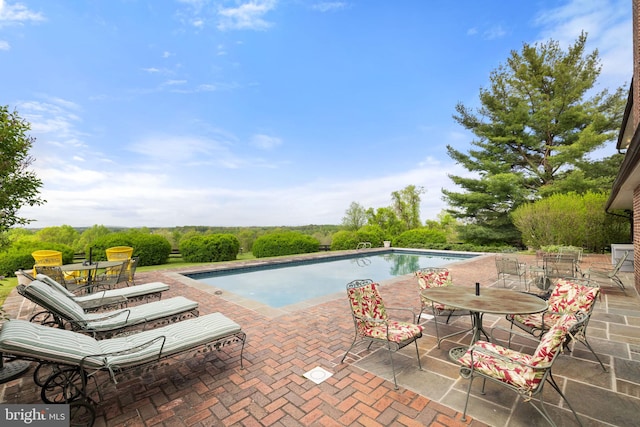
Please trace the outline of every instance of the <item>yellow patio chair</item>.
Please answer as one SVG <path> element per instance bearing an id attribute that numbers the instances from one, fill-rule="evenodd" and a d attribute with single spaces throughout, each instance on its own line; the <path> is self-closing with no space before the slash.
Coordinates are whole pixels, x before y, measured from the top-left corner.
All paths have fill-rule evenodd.
<path id="1" fill-rule="evenodd" d="M 34 277 L 37 273 L 35 267 L 38 266 L 61 266 L 63 263 L 62 256 L 62 252 L 55 250 L 37 250 L 31 253 L 33 258 L 34 258 L 35 262 L 33 270 Z"/>

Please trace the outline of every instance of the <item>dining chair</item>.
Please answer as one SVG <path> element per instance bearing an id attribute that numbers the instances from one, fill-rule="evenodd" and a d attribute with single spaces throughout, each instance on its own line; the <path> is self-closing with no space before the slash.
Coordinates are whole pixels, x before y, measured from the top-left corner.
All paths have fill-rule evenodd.
<path id="1" fill-rule="evenodd" d="M 484 341 L 480 340 L 473 344 L 457 361 L 460 365 L 460 376 L 469 380 L 462 418 L 465 422 L 474 378 L 478 377 L 483 379 L 481 394 L 484 395 L 487 380 L 505 387 L 519 395 L 526 402 L 530 403 L 543 418 L 553 426 L 557 426 L 545 408 L 543 388 L 547 382 L 559 394 L 573 414 L 580 426 L 582 424 L 576 413 L 552 375 L 552 367 L 557 357 L 561 352 L 567 335 L 571 334 L 580 323 L 585 321 L 585 314 L 580 312 L 575 314 L 565 314 L 553 325 L 540 341 L 532 355 L 498 344 L 492 330 L 491 341 Z M 510 344 L 514 335 L 526 338 L 525 334 L 520 334 L 513 330 L 497 327 L 493 329 L 508 332 L 507 342 Z M 537 406 L 534 397 L 540 402 Z"/>
<path id="2" fill-rule="evenodd" d="M 345 360 L 347 355 L 358 341 L 368 342 L 369 347 L 374 343 L 382 344 L 388 349 L 393 374 L 395 389 L 398 389 L 394 364 L 392 354 L 410 344 L 415 343 L 419 369 L 422 370 L 417 340 L 422 336 L 423 327 L 415 323 L 415 314 L 410 308 L 398 308 L 386 307 L 378 290 L 378 285 L 369 279 L 350 281 L 346 286 L 348 299 L 350 304 L 355 331 L 355 336 L 353 342 L 342 358 L 341 363 Z M 393 320 L 387 314 L 387 310 L 396 310 L 411 314 L 412 322 Z"/>
<path id="3" fill-rule="evenodd" d="M 548 308 L 545 312 L 534 314 L 511 314 L 506 316 L 512 327 L 515 326 L 529 333 L 535 337 L 541 338 L 563 315 L 583 312 L 586 318 L 572 333 L 566 344 L 571 344 L 571 354 L 577 341 L 581 342 L 595 357 L 605 372 L 605 366 L 588 341 L 586 333 L 588 324 L 596 302 L 600 294 L 600 288 L 597 282 L 584 279 L 572 279 L 558 279 L 548 299 Z"/>
<path id="4" fill-rule="evenodd" d="M 453 284 L 450 272 L 447 268 L 428 267 L 417 270 L 414 274 L 417 279 L 418 284 L 421 307 L 417 320 L 419 322 L 426 309 L 433 313 L 437 341 L 439 346 L 441 341 L 439 336 L 438 317 L 447 314 L 445 323 L 448 324 L 453 313 L 460 310 L 456 307 L 450 306 L 432 301 L 423 295 L 422 291 L 429 288 L 450 286 Z M 459 332 L 466 333 L 467 329 Z M 458 335 L 453 334 L 447 337 Z"/>
<path id="5" fill-rule="evenodd" d="M 527 273 L 526 264 L 519 261 L 516 255 L 500 254 L 495 257 L 495 261 L 498 277 L 498 279 L 502 278 L 503 287 L 506 287 L 506 277 L 517 276 L 520 284 L 524 284 L 524 286 L 528 291 Z"/>

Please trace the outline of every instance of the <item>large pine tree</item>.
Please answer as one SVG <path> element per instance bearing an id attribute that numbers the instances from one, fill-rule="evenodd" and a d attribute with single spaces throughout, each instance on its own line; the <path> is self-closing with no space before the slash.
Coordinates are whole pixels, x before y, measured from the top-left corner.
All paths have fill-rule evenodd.
<path id="1" fill-rule="evenodd" d="M 584 33 L 564 52 L 556 41 L 532 45 L 524 44 L 521 52 L 512 51 L 505 65 L 501 65 L 490 74 L 490 88 L 480 90 L 480 107 L 473 110 L 459 103 L 456 107 L 455 120 L 475 135 L 471 149 L 465 153 L 447 145 L 448 155 L 472 173 L 473 177 L 449 176 L 463 191 L 459 192 L 443 190 L 444 198 L 449 203 L 449 212 L 467 224 L 461 235 L 464 240 L 478 243 L 519 242 L 519 235 L 510 218 L 510 212 L 522 203 L 556 192 L 602 190 L 602 180 L 592 179 L 586 168 L 593 163 L 587 155 L 616 137 L 621 121 L 625 99 L 622 87 L 611 95 L 606 89 L 597 93 L 593 89 L 601 70 L 597 50 L 587 54 L 584 49 L 588 37 Z M 558 185 L 569 176 L 573 176 L 577 186 Z"/>

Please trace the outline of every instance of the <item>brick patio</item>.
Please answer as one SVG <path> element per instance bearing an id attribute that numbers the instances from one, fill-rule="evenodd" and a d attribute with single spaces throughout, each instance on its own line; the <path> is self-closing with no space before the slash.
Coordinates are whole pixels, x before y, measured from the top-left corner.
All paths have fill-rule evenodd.
<path id="1" fill-rule="evenodd" d="M 541 425 L 527 405 L 510 397 L 506 405 L 495 408 L 472 399 L 466 423 L 461 420 L 459 396 L 466 390 L 466 380 L 459 378 L 456 367 L 446 358 L 447 342 L 437 349 L 431 320 L 425 324 L 427 333 L 420 341 L 420 351 L 424 372 L 419 372 L 414 353 L 398 354 L 400 370 L 398 391 L 386 375 L 388 358 L 379 357 L 376 349 L 357 348 L 341 365 L 340 360 L 351 343 L 353 326 L 345 295 L 333 295 L 322 300 L 281 310 L 264 307 L 225 292 L 220 295 L 213 290 L 181 275 L 179 269 L 136 274 L 136 284 L 162 280 L 172 286 L 165 297 L 181 295 L 199 302 L 201 314 L 219 311 L 242 326 L 248 337 L 244 352 L 244 370 L 239 367 L 239 345 L 230 345 L 219 352 L 178 360 L 136 378 L 113 385 L 100 374 L 101 394 L 96 426 L 473 426 L 500 425 Z M 590 326 L 590 341 L 609 368 L 606 374 L 577 346 L 575 356 L 562 355 L 556 375 L 565 385 L 569 399 L 578 411 L 585 425 L 632 425 L 640 411 L 640 303 L 634 288 L 622 295 L 608 286 Z M 484 285 L 496 284 L 496 273 L 492 255 L 450 265 L 455 285 L 472 286 L 477 280 Z M 381 291 L 387 305 L 419 308 L 415 278 L 408 274 L 383 283 Z M 0 385 L 0 398 L 3 403 L 40 403 L 39 388 L 33 384 L 32 369 L 22 378 Z M 611 381 L 610 385 L 596 383 L 595 398 L 605 401 L 590 409 L 588 397 L 571 377 L 586 373 L 600 382 Z M 15 317 L 27 318 L 33 308 L 14 292 L 4 306 Z M 318 365 L 334 374 L 318 386 L 302 375 Z M 563 409 L 552 407 L 550 412 L 560 425 L 576 425 Z M 603 418 L 589 412 L 601 410 L 603 406 L 616 415 Z M 512 415 L 517 404 L 527 424 Z M 431 387 L 420 378 L 440 379 Z M 572 368 L 572 360 L 579 360 L 581 369 Z M 456 338 L 464 342 L 465 335 Z"/>

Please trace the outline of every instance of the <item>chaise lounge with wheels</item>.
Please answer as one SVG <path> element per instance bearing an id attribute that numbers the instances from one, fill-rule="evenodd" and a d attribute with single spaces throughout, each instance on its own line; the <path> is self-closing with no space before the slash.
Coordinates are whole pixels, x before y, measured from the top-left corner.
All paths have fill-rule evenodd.
<path id="1" fill-rule="evenodd" d="M 198 316 L 198 303 L 181 296 L 111 311 L 94 313 L 85 313 L 84 309 L 74 300 L 60 293 L 41 281 L 36 280 L 27 285 L 18 285 L 17 289 L 20 294 L 44 309 L 31 317 L 30 321 L 64 329 L 69 329 L 90 334 L 97 338 L 107 338 L 125 332 L 130 332 L 134 330 L 147 329 Z"/>
<path id="2" fill-rule="evenodd" d="M 243 367 L 243 351 L 247 336 L 238 324 L 220 313 L 212 313 L 154 329 L 103 340 L 99 340 L 81 333 L 44 326 L 21 320 L 10 320 L 4 323 L 0 333 L 0 352 L 6 359 L 34 361 L 38 363 L 34 373 L 34 381 L 41 389 L 41 399 L 48 404 L 70 404 L 71 425 L 92 426 L 95 419 L 95 405 L 100 399 L 99 381 L 111 380 L 116 385 L 118 378 L 136 377 L 147 370 L 155 368 L 164 360 L 182 355 L 192 360 L 193 355 L 219 349 L 233 343 L 241 343 L 240 354 L 240 366 Z M 109 377 L 99 376 L 99 372 L 107 372 Z"/>
<path id="3" fill-rule="evenodd" d="M 109 308 L 118 308 L 127 307 L 129 303 L 140 302 L 149 302 L 161 299 L 163 293 L 169 289 L 169 285 L 161 282 L 154 282 L 121 288 L 101 290 L 90 293 L 86 293 L 81 290 L 72 292 L 55 280 L 43 274 L 38 274 L 35 279 L 40 281 L 50 286 L 55 290 L 72 299 L 82 307 L 86 312 Z"/>

